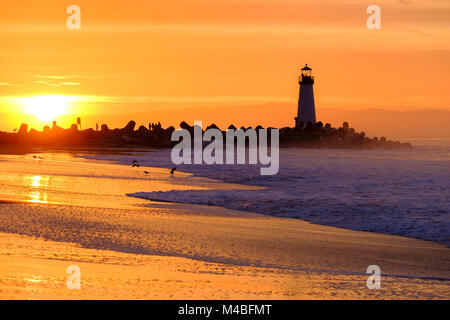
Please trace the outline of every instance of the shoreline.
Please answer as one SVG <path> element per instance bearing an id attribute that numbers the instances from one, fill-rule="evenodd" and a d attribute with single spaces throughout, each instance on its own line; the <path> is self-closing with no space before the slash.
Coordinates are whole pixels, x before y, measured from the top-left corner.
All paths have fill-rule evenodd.
<path id="1" fill-rule="evenodd" d="M 27 158 L 17 164 L 12 159 L 11 166 L 29 166 L 33 176 L 40 174 L 39 183 L 40 200 L 47 193 L 49 202 L 54 198 L 46 176 L 58 178 L 52 182 L 56 188 L 63 186 L 70 192 L 83 190 L 83 196 L 61 204 L 23 202 L 19 201 L 0 202 L 0 298 L 15 297 L 53 299 L 147 299 L 364 299 L 450 299 L 450 250 L 441 244 L 393 235 L 356 231 L 310 223 L 299 219 L 285 218 L 202 205 L 153 202 L 124 195 L 124 191 L 148 189 L 161 190 L 207 188 L 231 189 L 241 187 L 180 173 L 172 179 L 166 169 L 151 168 L 151 179 L 127 166 L 61 156 L 52 157 L 48 155 L 42 163 Z M 66 269 L 71 264 L 79 264 L 82 271 L 82 290 L 69 290 L 65 287 Z M 366 286 L 368 265 L 379 265 L 382 271 L 382 290 L 369 290 Z M 95 202 L 88 201 L 92 192 L 101 192 L 105 199 L 96 198 Z M 65 177 L 68 173 L 69 178 L 78 177 L 77 184 L 68 184 Z M 26 170 L 21 174 L 28 180 Z M 6 168 L 4 175 L 13 170 Z"/>
<path id="2" fill-rule="evenodd" d="M 234 194 L 232 189 L 220 193 L 212 193 L 202 197 L 198 197 L 197 190 L 188 191 L 174 191 L 154 192 L 145 192 L 127 193 L 127 195 L 136 198 L 154 201 L 161 201 L 185 204 L 193 204 L 215 206 L 227 209 L 254 213 L 277 217 L 292 218 L 289 214 L 282 211 L 270 212 L 264 211 L 264 207 L 260 208 L 256 203 L 259 198 L 263 203 L 266 197 L 264 195 L 258 196 L 258 193 L 254 193 L 254 197 L 259 196 L 252 201 L 248 201 L 249 205 L 244 207 L 236 205 L 236 201 L 230 200 L 244 201 L 238 195 L 238 189 Z M 248 176 L 246 179 L 245 174 L 239 172 L 227 171 L 231 166 L 214 165 L 208 166 L 216 169 L 210 170 L 204 170 L 198 166 L 192 165 L 180 165 L 179 170 L 191 174 L 195 177 L 211 179 L 243 186 L 269 190 L 287 191 L 283 189 L 278 190 L 278 185 L 272 185 L 269 178 L 267 183 L 263 180 L 258 178 L 252 170 L 255 166 L 247 165 L 244 170 Z M 350 225 L 344 221 L 343 223 L 338 223 L 318 218 L 322 213 L 315 213 L 310 215 L 294 217 L 299 219 L 320 225 L 337 227 L 350 230 L 374 232 L 382 234 L 397 235 L 438 243 L 450 248 L 450 243 L 448 238 L 423 236 L 421 232 L 417 231 L 409 234 L 402 230 L 395 232 L 392 230 L 379 229 L 373 225 Z M 144 152 L 134 155 L 136 157 L 141 157 L 140 163 L 148 167 L 165 168 L 170 166 L 165 165 L 167 159 L 161 156 L 164 151 L 160 150 L 154 150 L 151 152 Z M 80 155 L 74 157 L 97 161 L 100 163 L 106 163 L 122 165 L 126 165 L 132 158 L 124 154 L 119 157 Z M 403 165 L 406 158 L 408 162 L 417 155 L 403 154 L 404 150 L 399 150 L 395 152 L 400 158 L 393 160 Z M 296 173 L 291 170 L 281 178 L 284 179 L 291 179 L 291 175 Z M 222 197 L 226 196 L 228 200 L 219 201 L 213 199 L 218 196 Z M 365 153 L 366 161 L 371 161 L 371 153 Z M 367 214 L 367 218 L 370 219 L 372 214 L 376 217 L 377 213 Z M 439 213 L 446 213 L 444 208 L 438 210 Z M 292 199 L 288 198 L 288 205 L 292 205 Z M 220 174 L 212 173 L 215 171 L 224 170 Z M 378 153 L 374 153 L 374 158 L 378 158 Z M 291 150 L 286 150 L 286 153 L 292 153 Z M 365 151 L 368 152 L 378 152 L 375 150 Z M 430 159 L 431 163 L 437 159 Z M 299 210 L 304 210 L 304 208 L 296 208 Z M 341 150 L 345 153 L 349 150 Z M 347 219 L 353 219 L 349 215 Z M 443 161 L 440 157 L 438 161 Z M 424 161 L 422 158 L 418 161 Z M 330 213 L 324 213 L 325 216 Z"/>
<path id="3" fill-rule="evenodd" d="M 282 223 L 284 230 L 289 230 L 293 224 L 298 224 L 302 229 L 310 230 L 314 233 L 322 233 L 331 235 L 340 233 L 359 236 L 370 239 L 370 243 L 386 246 L 389 241 L 395 242 L 395 246 L 401 248 L 410 246 L 409 241 L 418 249 L 433 250 L 441 251 L 450 254 L 449 248 L 438 242 L 426 240 L 422 240 L 410 237 L 373 232 L 354 230 L 318 224 L 312 223 L 304 220 L 285 217 L 279 217 L 269 216 L 259 213 L 244 211 L 238 211 L 212 205 L 179 203 L 160 200 L 144 201 L 146 202 L 133 208 L 128 207 L 128 210 L 133 211 L 147 210 L 153 208 L 169 208 L 175 212 L 170 214 L 170 218 L 176 219 L 177 217 L 187 219 L 193 215 L 198 218 L 213 218 L 261 220 L 268 221 L 267 224 L 274 228 L 270 222 L 277 221 Z M 365 275 L 365 272 L 347 271 L 346 270 L 299 268 L 286 266 L 264 265 L 240 263 L 211 259 L 204 259 L 181 255 L 160 253 L 134 253 L 130 252 L 130 254 L 156 255 L 157 256 L 174 257 L 186 259 L 192 259 L 206 263 L 212 263 L 227 264 L 244 267 L 267 268 L 305 272 L 314 272 L 356 276 Z M 102 207 L 103 206 L 92 207 L 89 205 L 78 205 L 63 203 L 43 203 L 35 202 L 24 199 L 9 200 L 0 194 L 0 204 L 11 205 L 18 205 L 47 207 L 55 209 L 59 207 L 69 207 L 73 210 L 80 208 L 106 209 L 115 210 L 120 208 Z M 397 273 L 385 274 L 386 277 L 425 280 L 450 281 L 450 271 L 448 271 L 448 276 L 430 276 L 415 274 L 403 274 Z M 30 235 L 23 233 L 7 233 L 9 234 L 30 237 Z M 180 211 L 186 209 L 191 213 L 180 213 Z M 104 250 L 100 248 L 93 248 L 87 247 L 87 249 Z M 73 245 L 81 245 L 74 241 Z M 5 233 L 3 232 L 0 227 L 0 233 Z M 45 236 L 38 237 L 45 239 Z M 377 243 L 377 239 L 382 241 Z M 0 207 L 0 215 L 2 211 Z"/>
<path id="4" fill-rule="evenodd" d="M 37 235 L 41 238 L 51 241 L 64 242 L 70 239 L 76 245 L 95 250 L 111 250 L 125 253 L 177 257 L 197 260 L 203 262 L 310 272 L 342 273 L 361 276 L 365 271 L 362 265 L 369 263 L 370 259 L 383 261 L 385 273 L 392 277 L 422 279 L 437 279 L 450 280 L 450 271 L 440 265 L 450 262 L 450 250 L 438 243 L 399 236 L 351 230 L 314 224 L 298 219 L 270 217 L 260 214 L 256 214 L 200 205 L 181 206 L 173 203 L 153 203 L 143 207 L 117 209 L 105 207 L 78 206 L 63 204 L 54 205 L 24 202 L 3 204 L 0 211 L 3 216 L 6 212 L 18 212 L 4 222 L 11 226 L 10 222 L 19 219 L 24 226 L 15 226 L 11 229 L 0 228 L 0 232 L 30 236 Z M 106 229 L 118 229 L 114 234 L 109 235 L 111 243 L 102 241 L 98 243 L 98 235 L 90 234 L 86 226 L 78 225 L 78 219 L 91 214 L 95 212 L 96 224 L 100 226 L 104 224 Z M 59 224 L 60 219 L 71 224 L 70 229 L 58 230 L 66 236 L 54 235 L 52 230 L 35 232 L 49 225 L 48 221 Z M 349 249 L 355 255 L 361 255 L 361 261 L 348 263 L 347 258 L 339 256 L 339 252 L 348 254 Z M 407 268 L 397 254 L 404 257 L 413 268 Z M 328 262 L 318 262 L 317 257 L 324 253 Z M 34 221 L 35 226 L 30 231 L 27 221 Z M 432 269 L 427 263 L 431 260 L 437 260 Z M 270 249 L 263 243 L 268 241 L 266 237 L 270 239 Z M 160 236 L 151 238 L 146 237 L 147 233 Z M 168 235 L 171 243 L 167 245 L 164 239 Z M 138 237 L 139 241 L 127 242 L 133 237 Z M 215 253 L 216 247 L 220 247 L 222 251 Z M 43 222 L 37 222 L 34 217 L 39 217 Z M 126 241 L 116 243 L 120 238 Z M 308 252 L 314 247 L 316 252 Z M 156 212 L 151 209 L 163 209 Z M 116 217 L 114 221 L 110 221 L 112 217 Z M 421 251 L 413 254 L 416 249 Z M 366 257 L 369 253 L 373 258 Z M 197 234 L 202 229 L 202 235 Z M 235 247 L 240 242 L 240 248 Z"/>
<path id="5" fill-rule="evenodd" d="M 59 243 L 15 235 L 0 233 L 0 299 L 43 299 L 47 300 L 84 299 L 209 299 L 215 300 L 224 299 L 275 299 L 428 299 L 448 299 L 449 286 L 441 281 L 427 280 L 396 279 L 388 276 L 383 277 L 381 290 L 369 290 L 364 286 L 367 276 L 347 275 L 335 275 L 323 273 L 306 272 L 206 263 L 185 258 L 153 256 L 142 257 L 134 255 L 80 248 L 75 247 L 71 244 Z M 81 290 L 67 290 L 66 281 L 68 276 L 65 272 L 67 267 L 75 264 L 79 266 L 81 273 Z M 20 244 L 20 249 L 11 250 L 7 245 L 12 242 Z M 40 255 L 36 256 L 36 250 L 40 250 Z M 103 261 L 98 260 L 101 255 Z"/>
<path id="6" fill-rule="evenodd" d="M 29 299 L 450 299 L 450 279 L 433 276 L 393 275 L 383 272 L 386 267 L 382 265 L 382 290 L 369 290 L 365 286 L 368 275 L 362 270 L 357 273 L 353 271 L 317 269 L 301 269 L 242 264 L 227 263 L 163 254 L 140 254 L 90 248 L 72 242 L 56 241 L 12 233 L 0 232 L 0 298 Z M 345 252 L 345 264 L 353 264 L 349 262 L 362 254 L 356 249 L 361 242 L 376 243 L 382 241 L 389 245 L 383 251 L 383 260 L 390 261 L 390 251 L 394 250 L 395 260 L 402 260 L 401 265 L 410 267 L 415 264 L 424 264 L 425 273 L 429 273 L 435 259 L 443 255 L 449 257 L 449 250 L 440 245 L 413 239 L 337 229 L 347 237 L 358 236 L 359 240 L 347 242 Z M 339 249 L 339 236 L 333 235 L 337 228 L 319 226 L 296 220 L 277 218 L 292 228 L 292 223 L 302 223 L 312 229 L 312 235 L 320 233 L 330 234 L 334 249 L 325 254 L 319 250 L 313 255 L 320 265 L 322 258 L 336 260 L 336 254 L 328 254 Z M 65 285 L 66 277 L 65 268 L 74 264 L 81 268 L 82 290 L 68 290 Z M 273 225 L 272 219 L 258 215 L 247 219 L 265 221 L 270 230 Z M 427 259 L 403 254 L 411 250 L 422 254 L 427 253 Z M 242 217 L 233 217 L 238 221 L 233 228 L 242 224 Z M 278 242 L 266 233 L 265 239 Z M 180 218 L 179 213 L 174 213 L 172 219 Z M 231 222 L 217 222 L 223 227 Z M 216 211 L 224 211 L 219 208 L 207 208 Z M 218 219 L 216 213 L 212 212 L 214 220 Z M 185 220 L 191 215 L 184 215 Z"/>

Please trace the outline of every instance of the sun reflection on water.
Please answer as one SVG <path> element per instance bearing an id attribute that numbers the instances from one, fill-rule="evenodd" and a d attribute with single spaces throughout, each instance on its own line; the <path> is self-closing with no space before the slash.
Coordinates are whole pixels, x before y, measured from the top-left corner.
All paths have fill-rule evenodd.
<path id="1" fill-rule="evenodd" d="M 40 276 L 35 275 L 31 275 L 31 276 L 24 278 L 23 280 L 30 283 L 41 283 L 46 282 L 44 278 Z"/>
<path id="2" fill-rule="evenodd" d="M 29 202 L 38 203 L 47 203 L 48 201 L 47 191 L 46 188 L 48 188 L 50 176 L 45 176 L 36 175 L 34 176 L 24 176 L 24 185 L 32 188 L 31 189 L 28 195 L 30 199 Z"/>

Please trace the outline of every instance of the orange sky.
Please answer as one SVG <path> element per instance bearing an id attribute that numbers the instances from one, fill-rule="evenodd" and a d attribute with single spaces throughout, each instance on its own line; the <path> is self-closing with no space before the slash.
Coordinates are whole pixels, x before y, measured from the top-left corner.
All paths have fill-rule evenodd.
<path id="1" fill-rule="evenodd" d="M 266 125 L 292 125 L 298 94 L 297 74 L 306 61 L 312 68 L 316 79 L 315 90 L 317 111 L 320 119 L 320 108 L 352 110 L 379 108 L 402 111 L 429 108 L 450 110 L 450 2 L 446 0 L 426 1 L 401 0 L 363 1 L 350 0 L 332 1 L 276 0 L 213 0 L 67 1 L 40 0 L 36 1 L 1 1 L 0 10 L 0 130 L 13 130 L 23 118 L 34 126 L 43 125 L 33 117 L 16 116 L 26 111 L 16 101 L 24 96 L 45 95 L 71 96 L 69 114 L 63 122 L 81 115 L 88 125 L 98 122 L 118 125 L 118 114 L 139 114 L 144 118 L 137 121 L 157 120 L 153 115 L 177 109 L 173 116 L 175 124 L 188 115 L 202 121 L 202 110 L 216 108 L 218 118 L 239 122 L 251 121 L 256 109 L 245 107 L 273 103 L 286 107 L 292 104 L 291 110 L 276 110 L 266 118 Z M 381 30 L 368 30 L 366 26 L 366 7 L 377 3 L 381 8 Z M 66 9 L 71 3 L 81 7 L 81 30 L 67 30 L 66 25 Z M 225 113 L 223 106 L 241 106 L 241 112 Z"/>

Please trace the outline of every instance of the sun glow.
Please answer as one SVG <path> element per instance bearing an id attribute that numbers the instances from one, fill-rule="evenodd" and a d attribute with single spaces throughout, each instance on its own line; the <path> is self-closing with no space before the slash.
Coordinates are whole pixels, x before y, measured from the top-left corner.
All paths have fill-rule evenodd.
<path id="1" fill-rule="evenodd" d="M 55 120 L 57 116 L 66 114 L 68 109 L 68 100 L 65 96 L 57 95 L 46 95 L 42 96 L 39 96 L 23 98 L 22 102 L 26 109 L 26 113 L 36 116 L 40 121 L 47 122 Z"/>

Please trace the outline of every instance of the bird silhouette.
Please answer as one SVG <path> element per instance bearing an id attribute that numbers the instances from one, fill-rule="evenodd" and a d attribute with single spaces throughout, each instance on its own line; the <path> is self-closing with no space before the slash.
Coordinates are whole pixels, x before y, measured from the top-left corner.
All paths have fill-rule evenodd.
<path id="1" fill-rule="evenodd" d="M 33 155 L 33 158 L 35 159 L 39 158 L 35 155 Z"/>
<path id="2" fill-rule="evenodd" d="M 43 159 L 40 155 L 38 158 L 39 160 L 43 160 Z"/>
<path id="3" fill-rule="evenodd" d="M 131 164 L 138 163 L 136 160 L 132 160 Z"/>
<path id="4" fill-rule="evenodd" d="M 177 168 L 175 167 L 170 170 L 170 173 L 172 176 Z"/>
<path id="5" fill-rule="evenodd" d="M 140 167 L 141 166 L 137 163 L 133 163 L 132 166 L 132 168 L 136 167 Z"/>
<path id="6" fill-rule="evenodd" d="M 144 171 L 145 175 L 146 174 L 150 173 L 148 171 Z"/>

